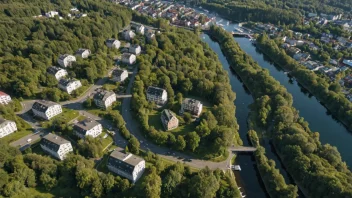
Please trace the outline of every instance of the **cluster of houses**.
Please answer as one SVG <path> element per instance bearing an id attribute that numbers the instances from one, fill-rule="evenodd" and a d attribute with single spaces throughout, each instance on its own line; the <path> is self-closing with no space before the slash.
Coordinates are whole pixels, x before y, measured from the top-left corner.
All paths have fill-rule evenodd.
<path id="1" fill-rule="evenodd" d="M 193 117 L 199 117 L 202 111 L 203 106 L 201 102 L 197 100 L 189 98 L 185 98 L 181 104 L 181 108 L 179 112 L 181 115 L 185 112 L 189 112 Z M 166 90 L 158 87 L 150 86 L 147 90 L 147 96 L 146 94 L 147 99 L 149 102 L 153 102 L 158 105 L 164 105 L 167 101 L 167 94 Z M 175 113 L 168 109 L 164 109 L 161 114 L 161 121 L 164 128 L 167 131 L 175 129 L 179 126 L 179 121 Z"/>
<path id="2" fill-rule="evenodd" d="M 67 15 L 68 18 L 72 19 L 77 18 L 77 19 L 85 17 L 87 17 L 87 14 L 83 13 L 82 13 L 76 8 L 71 8 L 68 14 Z M 46 12 L 44 15 L 40 15 L 34 16 L 32 17 L 37 19 L 44 18 L 53 18 L 57 16 L 58 17 L 60 18 L 58 19 L 63 19 L 62 15 L 61 17 L 58 11 L 51 10 L 53 11 L 51 11 Z"/>
<path id="3" fill-rule="evenodd" d="M 15 122 L 13 121 L 4 119 L 0 117 L 0 138 L 2 138 L 13 133 L 13 132 L 17 131 L 17 126 Z M 7 94 L 1 91 L 0 92 L 0 103 L 1 105 L 5 105 L 9 104 L 12 100 L 10 96 L 10 95 Z"/>

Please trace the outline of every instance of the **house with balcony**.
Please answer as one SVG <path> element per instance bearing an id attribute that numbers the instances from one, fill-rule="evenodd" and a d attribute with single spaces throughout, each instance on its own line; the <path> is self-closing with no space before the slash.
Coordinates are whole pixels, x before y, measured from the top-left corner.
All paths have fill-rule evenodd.
<path id="1" fill-rule="evenodd" d="M 65 159 L 68 153 L 72 152 L 73 150 L 71 143 L 71 142 L 57 135 L 50 133 L 45 136 L 44 136 L 40 144 L 41 148 L 55 158 L 61 160 Z"/>
<path id="2" fill-rule="evenodd" d="M 190 112 L 193 116 L 197 117 L 201 114 L 203 105 L 200 101 L 193 99 L 189 98 L 185 98 L 182 103 L 181 106 L 180 113 L 183 114 L 185 112 Z"/>
<path id="3" fill-rule="evenodd" d="M 58 64 L 62 67 L 64 68 L 72 66 L 73 62 L 76 62 L 76 57 L 72 55 L 66 54 L 62 55 L 60 55 L 58 59 Z"/>
<path id="4" fill-rule="evenodd" d="M 50 75 L 53 75 L 56 79 L 57 80 L 61 80 L 59 79 L 63 78 L 68 75 L 68 72 L 64 69 L 59 67 L 53 66 L 52 66 L 47 69 L 47 73 Z"/>
<path id="5" fill-rule="evenodd" d="M 95 94 L 93 98 L 95 105 L 101 108 L 106 109 L 111 106 L 112 106 L 113 103 L 116 102 L 116 94 L 114 92 L 105 90 L 100 90 Z"/>
<path id="6" fill-rule="evenodd" d="M 159 105 L 162 105 L 166 103 L 167 101 L 167 93 L 165 89 L 160 88 L 152 86 L 149 86 L 147 90 L 147 94 L 146 94 L 148 102 L 153 102 Z"/>
<path id="7" fill-rule="evenodd" d="M 122 56 L 122 63 L 131 65 L 135 63 L 136 61 L 136 55 L 129 53 L 124 53 Z"/>
<path id="8" fill-rule="evenodd" d="M 140 46 L 136 44 L 131 44 L 133 45 L 130 45 L 129 49 L 129 53 L 131 53 L 135 55 L 139 55 L 141 52 L 141 47 Z"/>
<path id="9" fill-rule="evenodd" d="M 33 114 L 37 117 L 39 117 L 46 120 L 49 120 L 57 115 L 61 114 L 62 112 L 62 106 L 54 102 L 42 100 L 39 100 L 34 103 L 31 109 L 32 109 Z"/>
<path id="10" fill-rule="evenodd" d="M 161 121 L 163 126 L 166 131 L 172 130 L 177 128 L 179 124 L 179 121 L 175 114 L 170 110 L 168 109 L 164 109 L 161 114 Z"/>
<path id="11" fill-rule="evenodd" d="M 92 52 L 88 49 L 81 48 L 77 50 L 75 54 L 77 56 L 82 58 L 83 59 L 88 58 L 91 53 Z"/>
<path id="12" fill-rule="evenodd" d="M 121 42 L 119 40 L 115 39 L 107 39 L 109 40 L 105 40 L 107 41 L 105 42 L 108 48 L 110 48 L 119 49 L 121 44 Z"/>
<path id="13" fill-rule="evenodd" d="M 0 92 L 0 104 L 1 104 L 5 105 L 10 103 L 12 100 L 10 96 L 10 95 L 7 94 L 1 91 Z"/>
<path id="14" fill-rule="evenodd" d="M 82 85 L 80 81 L 75 79 L 60 79 L 58 85 L 59 88 L 64 91 L 68 93 L 69 94 L 70 94 L 74 91 L 81 87 Z"/>
<path id="15" fill-rule="evenodd" d="M 128 74 L 127 70 L 120 69 L 116 69 L 112 72 L 111 76 L 111 80 L 115 82 L 122 82 L 126 79 L 128 78 Z"/>
<path id="16" fill-rule="evenodd" d="M 102 132 L 103 128 L 101 124 L 94 120 L 89 118 L 88 118 L 84 120 L 76 123 L 73 127 L 73 130 L 75 134 L 76 135 L 82 139 L 83 139 L 87 136 L 90 136 L 94 138 L 98 137 Z"/>
<path id="17" fill-rule="evenodd" d="M 0 138 L 2 138 L 15 132 L 16 130 L 17 132 L 17 126 L 15 122 L 13 121 L 8 120 L 1 118 L 0 119 Z"/>

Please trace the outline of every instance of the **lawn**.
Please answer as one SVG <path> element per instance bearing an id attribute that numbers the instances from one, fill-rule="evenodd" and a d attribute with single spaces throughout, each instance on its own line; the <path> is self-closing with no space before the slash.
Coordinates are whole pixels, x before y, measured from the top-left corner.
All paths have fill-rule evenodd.
<path id="1" fill-rule="evenodd" d="M 91 107 L 90 108 L 86 108 L 88 112 L 100 117 L 103 118 L 108 114 L 110 109 L 112 110 L 116 110 L 120 112 L 121 110 L 121 101 L 119 100 L 117 100 L 113 105 L 106 110 L 104 109 L 99 108 L 93 103 Z"/>
<path id="2" fill-rule="evenodd" d="M 33 130 L 31 126 L 21 118 L 17 116 L 16 117 L 18 120 L 17 125 L 18 131 L 15 132 L 9 135 L 2 138 L 0 139 L 8 143 L 21 139 L 21 138 L 33 133 Z"/>
<path id="3" fill-rule="evenodd" d="M 108 145 L 112 143 L 113 143 L 113 138 L 108 134 L 108 135 L 105 139 L 102 137 L 106 136 L 104 135 L 108 133 L 105 132 L 102 133 L 102 134 L 97 137 L 98 138 L 99 138 L 103 146 L 103 149 L 107 149 Z"/>
<path id="4" fill-rule="evenodd" d="M 63 108 L 63 112 L 55 117 L 48 121 L 43 121 L 42 120 L 41 125 L 43 128 L 47 128 L 50 127 L 53 121 L 53 120 L 57 119 L 65 121 L 68 123 L 79 116 L 79 113 L 77 111 L 70 109 Z"/>

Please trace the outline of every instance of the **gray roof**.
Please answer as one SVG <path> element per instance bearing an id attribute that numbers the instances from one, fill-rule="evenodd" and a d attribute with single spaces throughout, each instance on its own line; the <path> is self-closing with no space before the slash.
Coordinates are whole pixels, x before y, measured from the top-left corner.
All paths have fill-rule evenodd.
<path id="1" fill-rule="evenodd" d="M 43 137 L 43 138 L 41 142 L 42 145 L 44 145 L 54 151 L 58 151 L 60 147 L 60 145 L 68 143 L 70 143 L 71 142 L 57 135 L 50 133 Z"/>
<path id="2" fill-rule="evenodd" d="M 166 121 L 170 121 L 173 117 L 175 117 L 174 113 L 170 110 L 169 109 L 165 109 L 163 110 L 161 115 L 163 116 L 161 117 L 164 117 Z"/>
<path id="3" fill-rule="evenodd" d="M 119 40 L 115 39 L 110 38 L 112 39 L 108 39 L 107 38 L 106 43 L 112 44 L 116 41 L 117 41 Z"/>
<path id="4" fill-rule="evenodd" d="M 81 48 L 80 48 L 74 53 L 77 54 L 81 54 L 84 53 L 87 49 L 89 52 L 89 49 Z"/>
<path id="5" fill-rule="evenodd" d="M 134 55 L 130 53 L 123 53 L 122 58 L 123 59 L 129 59 L 130 57 L 130 56 Z"/>
<path id="6" fill-rule="evenodd" d="M 116 69 L 112 72 L 112 76 L 121 76 L 121 75 L 125 70 L 127 73 L 127 70 L 117 69 Z"/>
<path id="7" fill-rule="evenodd" d="M 118 169 L 128 173 L 131 174 L 133 173 L 134 167 L 142 161 L 144 161 L 145 160 L 141 158 L 131 154 L 132 155 L 132 156 L 129 157 L 130 154 L 128 154 L 115 150 L 110 155 L 108 162 L 108 164 Z M 128 158 L 126 160 L 126 157 L 128 157 Z"/>
<path id="8" fill-rule="evenodd" d="M 98 92 L 94 95 L 94 99 L 99 100 L 105 101 L 109 96 L 110 98 L 110 96 L 115 94 L 114 92 L 105 90 L 102 90 Z"/>
<path id="9" fill-rule="evenodd" d="M 197 100 L 189 98 L 185 98 L 183 102 L 183 103 L 191 105 L 198 106 L 200 103 L 201 105 L 201 102 Z"/>
<path id="10" fill-rule="evenodd" d="M 60 55 L 59 58 L 61 60 L 63 60 L 67 57 L 71 55 L 69 54 L 63 54 L 65 55 Z"/>
<path id="11" fill-rule="evenodd" d="M 49 66 L 51 67 L 47 68 L 47 72 L 50 74 L 55 75 L 58 71 L 63 70 L 62 68 L 54 66 Z"/>
<path id="12" fill-rule="evenodd" d="M 73 129 L 77 132 L 83 135 L 86 135 L 86 132 L 96 126 L 100 124 L 96 121 L 92 119 L 88 118 L 84 120 L 77 123 L 73 126 Z"/>
<path id="13" fill-rule="evenodd" d="M 52 106 L 57 105 L 59 104 L 56 103 L 51 101 L 39 100 L 41 101 L 37 101 L 33 104 L 32 109 L 34 109 L 40 112 L 46 112 L 47 109 Z"/>
<path id="14" fill-rule="evenodd" d="M 67 86 L 69 86 L 67 85 L 73 82 L 77 80 L 73 79 L 65 79 L 63 78 L 59 80 L 59 84 L 66 87 Z"/>
<path id="15" fill-rule="evenodd" d="M 133 44 L 129 46 L 131 47 L 129 48 L 137 48 L 141 46 L 137 44 Z"/>
<path id="16" fill-rule="evenodd" d="M 150 86 L 149 86 L 147 90 L 147 93 L 152 95 L 161 96 L 162 96 L 163 91 L 165 91 L 164 89 L 156 87 Z"/>
<path id="17" fill-rule="evenodd" d="M 0 128 L 1 128 L 5 125 L 10 122 L 14 122 L 13 121 L 5 120 L 7 119 L 0 118 Z"/>

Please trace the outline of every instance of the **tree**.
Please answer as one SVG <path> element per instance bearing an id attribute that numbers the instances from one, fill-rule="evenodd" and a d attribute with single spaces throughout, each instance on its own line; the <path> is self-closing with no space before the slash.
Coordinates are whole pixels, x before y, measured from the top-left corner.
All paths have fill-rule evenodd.
<path id="1" fill-rule="evenodd" d="M 164 180 L 163 178 L 162 189 L 162 197 L 172 197 L 173 194 L 176 189 L 177 191 L 177 186 L 180 185 L 181 182 L 183 177 L 181 173 L 177 172 L 178 171 L 171 170 L 166 176 Z"/>
<path id="2" fill-rule="evenodd" d="M 136 154 L 137 155 L 139 154 L 140 144 L 138 140 L 138 139 L 133 136 L 128 140 L 128 150 L 132 153 Z"/>
<path id="3" fill-rule="evenodd" d="M 193 151 L 199 146 L 200 138 L 196 132 L 192 132 L 188 134 L 187 135 L 186 137 L 187 141 L 187 145 L 190 150 Z"/>
<path id="4" fill-rule="evenodd" d="M 183 136 L 179 135 L 178 137 L 177 135 L 177 141 L 175 145 L 176 149 L 182 151 L 183 151 L 186 146 L 186 141 L 185 141 Z"/>
<path id="5" fill-rule="evenodd" d="M 141 186 L 142 191 L 143 189 L 142 196 L 149 198 L 156 198 L 160 197 L 161 193 L 161 186 L 162 184 L 161 179 L 159 175 L 157 175 L 155 167 L 151 167 L 147 172 L 146 175 L 143 180 Z"/>
<path id="6" fill-rule="evenodd" d="M 219 188 L 219 183 L 217 179 L 212 172 L 212 171 L 207 168 L 206 168 L 198 172 L 200 173 L 196 175 L 191 178 L 189 188 L 190 196 L 193 197 L 197 198 L 204 197 L 215 197 L 216 192 Z"/>
<path id="7" fill-rule="evenodd" d="M 192 115 L 190 113 L 186 112 L 184 112 L 183 114 L 184 122 L 185 120 L 186 124 L 190 124 L 192 121 Z"/>

